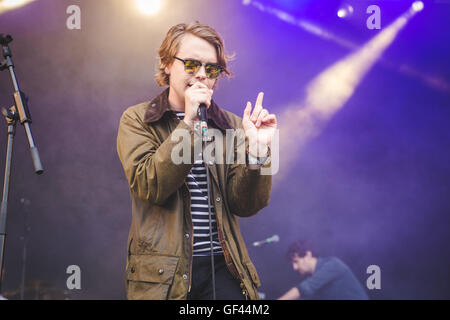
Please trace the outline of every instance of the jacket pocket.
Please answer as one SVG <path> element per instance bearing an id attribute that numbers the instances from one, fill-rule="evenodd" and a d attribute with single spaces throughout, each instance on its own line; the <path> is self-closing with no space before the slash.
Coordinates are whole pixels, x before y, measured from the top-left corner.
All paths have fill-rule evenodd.
<path id="1" fill-rule="evenodd" d="M 179 258 L 180 257 L 161 255 L 130 255 L 126 272 L 127 286 L 127 299 L 134 300 L 162 300 L 167 298 L 168 291 L 173 281 Z"/>
<path id="2" fill-rule="evenodd" d="M 245 265 L 253 283 L 257 289 L 261 284 L 260 279 L 256 270 L 252 262 L 246 262 Z"/>

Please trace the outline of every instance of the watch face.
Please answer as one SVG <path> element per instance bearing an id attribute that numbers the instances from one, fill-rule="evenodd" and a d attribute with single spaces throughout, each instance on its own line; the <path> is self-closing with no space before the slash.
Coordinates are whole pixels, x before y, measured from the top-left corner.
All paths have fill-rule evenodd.
<path id="1" fill-rule="evenodd" d="M 247 156 L 247 160 L 248 164 L 252 164 L 254 165 L 258 164 L 258 159 L 254 157 L 250 154 L 248 152 Z"/>
<path id="2" fill-rule="evenodd" d="M 269 157 L 262 157 L 264 158 L 259 158 L 258 160 L 258 164 L 260 165 L 264 165 L 266 162 L 268 158 Z"/>
<path id="3" fill-rule="evenodd" d="M 269 156 L 264 157 L 260 157 L 258 158 L 254 157 L 250 154 L 248 152 L 247 156 L 247 160 L 248 164 L 260 165 L 260 166 L 264 164 L 267 161 L 268 157 Z"/>

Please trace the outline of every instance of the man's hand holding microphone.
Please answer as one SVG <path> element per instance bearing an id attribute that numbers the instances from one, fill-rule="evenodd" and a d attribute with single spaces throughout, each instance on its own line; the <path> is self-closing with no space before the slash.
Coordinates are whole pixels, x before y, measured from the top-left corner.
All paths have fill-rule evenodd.
<path id="1" fill-rule="evenodd" d="M 199 120 L 198 113 L 198 109 L 201 104 L 205 104 L 206 108 L 210 108 L 213 90 L 208 88 L 206 85 L 198 81 L 197 81 L 185 91 L 185 115 L 183 121 L 189 126 L 193 129 L 194 122 Z"/>

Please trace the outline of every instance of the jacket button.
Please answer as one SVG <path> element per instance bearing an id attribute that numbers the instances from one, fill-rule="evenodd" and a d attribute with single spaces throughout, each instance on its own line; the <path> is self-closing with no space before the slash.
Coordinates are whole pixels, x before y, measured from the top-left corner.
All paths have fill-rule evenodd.
<path id="1" fill-rule="evenodd" d="M 185 236 L 186 239 L 189 239 L 190 238 L 190 234 L 188 233 L 186 233 Z"/>
<path id="2" fill-rule="evenodd" d="M 151 106 L 154 107 L 156 106 L 156 103 L 152 103 Z"/>
<path id="3" fill-rule="evenodd" d="M 247 294 L 246 290 L 243 290 L 242 293 L 245 297 Z"/>
<path id="4" fill-rule="evenodd" d="M 241 282 L 240 285 L 241 288 L 244 288 L 245 284 L 244 286 L 244 283 Z"/>
<path id="5" fill-rule="evenodd" d="M 216 200 L 218 202 L 220 202 L 221 198 L 219 197 L 217 197 Z"/>
<path id="6" fill-rule="evenodd" d="M 130 273 L 134 273 L 135 272 L 135 268 L 136 267 L 132 266 L 130 271 L 132 272 Z"/>
<path id="7" fill-rule="evenodd" d="M 183 274 L 183 276 L 182 276 L 184 280 L 187 280 L 188 278 L 187 274 Z"/>
<path id="8" fill-rule="evenodd" d="M 162 268 L 158 270 L 158 272 L 161 276 L 164 272 L 164 268 L 163 270 Z"/>

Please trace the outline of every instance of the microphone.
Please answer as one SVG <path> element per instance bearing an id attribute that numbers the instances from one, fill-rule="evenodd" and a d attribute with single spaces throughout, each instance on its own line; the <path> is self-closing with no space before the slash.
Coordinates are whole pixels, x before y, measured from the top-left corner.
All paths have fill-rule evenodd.
<path id="1" fill-rule="evenodd" d="M 207 115 L 207 108 L 205 103 L 200 103 L 197 112 L 200 122 L 201 131 L 203 135 L 207 135 L 206 134 L 208 130 L 207 121 L 208 120 Z"/>
<path id="2" fill-rule="evenodd" d="M 276 234 L 272 236 L 261 241 L 257 241 L 253 242 L 253 246 L 257 247 L 267 243 L 278 242 L 280 239 L 280 237 Z"/>

